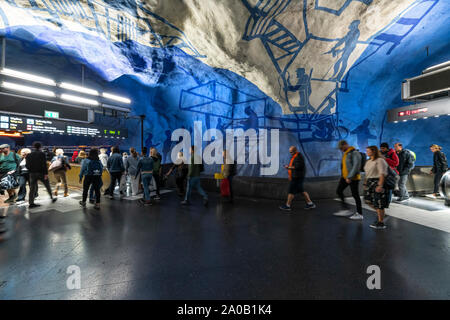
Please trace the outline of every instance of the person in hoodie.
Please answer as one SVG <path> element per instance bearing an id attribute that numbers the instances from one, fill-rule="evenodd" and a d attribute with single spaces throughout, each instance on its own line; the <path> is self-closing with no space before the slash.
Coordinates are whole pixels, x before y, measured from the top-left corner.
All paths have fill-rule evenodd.
<path id="1" fill-rule="evenodd" d="M 341 201 L 342 210 L 341 210 L 333 214 L 336 216 L 347 216 L 353 220 L 363 220 L 362 205 L 359 192 L 359 185 L 361 178 L 360 172 L 362 160 L 362 156 L 360 152 L 353 147 L 349 145 L 347 141 L 341 140 L 338 144 L 338 148 L 343 154 L 341 164 L 341 177 L 336 191 Z M 344 190 L 350 186 L 352 197 L 354 198 L 356 206 L 356 214 L 349 211 L 349 206 L 345 201 Z"/>
<path id="2" fill-rule="evenodd" d="M 390 168 L 398 174 L 397 166 L 399 165 L 399 159 L 397 154 L 394 149 L 390 148 L 388 144 L 389 143 L 384 142 L 380 144 L 380 148 L 379 150 L 381 154 L 384 158 Z M 393 190 L 388 190 L 389 202 L 390 203 L 392 199 Z M 396 186 L 398 184 L 400 177 L 401 176 L 397 176 Z"/>
<path id="3" fill-rule="evenodd" d="M 117 182 L 120 187 L 120 182 L 125 169 L 122 157 L 118 146 L 114 146 L 112 149 L 112 153 L 107 162 L 108 173 L 110 173 L 111 181 L 108 192 L 110 199 L 114 199 L 114 190 Z M 124 190 L 120 190 L 120 197 L 121 199 Z"/>

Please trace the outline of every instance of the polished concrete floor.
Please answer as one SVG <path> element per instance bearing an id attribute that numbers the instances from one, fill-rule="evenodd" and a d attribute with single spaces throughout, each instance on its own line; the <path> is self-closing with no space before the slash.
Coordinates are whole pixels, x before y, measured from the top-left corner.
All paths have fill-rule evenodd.
<path id="1" fill-rule="evenodd" d="M 375 217 L 374 213 L 365 209 L 366 219 L 361 223 L 331 216 L 339 207 L 335 200 L 319 201 L 317 210 L 305 211 L 301 202 L 296 203 L 297 207 L 292 215 L 280 213 L 277 202 L 264 200 L 238 199 L 234 205 L 222 203 L 213 194 L 208 208 L 201 206 L 201 199 L 195 195 L 192 207 L 181 207 L 175 192 L 165 193 L 160 203 L 151 207 L 141 207 L 137 201 L 103 199 L 102 208 L 99 212 L 90 207 L 83 210 L 78 205 L 79 196 L 74 190 L 69 198 L 61 198 L 54 205 L 49 202 L 46 194 L 41 191 L 41 208 L 29 210 L 23 205 L 0 208 L 0 213 L 7 216 L 5 225 L 9 231 L 0 235 L 0 299 L 450 299 L 450 234 L 391 216 L 387 221 L 388 229 L 379 232 L 368 227 Z M 379 265 L 381 272 L 381 290 L 369 290 L 366 285 L 368 275 L 365 270 L 371 265 Z M 81 289 L 69 290 L 67 285 L 69 266 L 79 266 L 81 274 Z"/>

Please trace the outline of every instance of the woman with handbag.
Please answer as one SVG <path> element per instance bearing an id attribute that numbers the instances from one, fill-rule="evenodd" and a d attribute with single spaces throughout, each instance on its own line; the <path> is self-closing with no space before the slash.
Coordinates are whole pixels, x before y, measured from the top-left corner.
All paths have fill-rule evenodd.
<path id="1" fill-rule="evenodd" d="M 3 190 L 7 190 L 9 196 L 7 200 L 3 201 L 6 203 L 13 203 L 16 201 L 17 197 L 15 190 L 19 185 L 17 181 L 16 172 L 19 166 L 20 158 L 15 152 L 11 152 L 9 144 L 0 145 L 0 180 L 1 178 L 0 186 Z"/>
<path id="2" fill-rule="evenodd" d="M 58 190 L 61 185 L 65 186 L 64 187 L 64 197 L 68 197 L 68 187 L 67 182 L 66 171 L 71 169 L 68 158 L 64 154 L 64 149 L 55 149 L 55 155 L 51 161 L 51 164 L 48 171 L 53 171 L 55 178 L 57 182 L 56 187 L 54 192 L 54 196 L 58 196 Z"/>
<path id="3" fill-rule="evenodd" d="M 364 197 L 367 203 L 376 210 L 378 217 L 377 221 L 370 225 L 371 228 L 378 229 L 385 229 L 386 227 L 383 220 L 385 215 L 385 209 L 389 207 L 389 192 L 385 185 L 385 181 L 388 174 L 388 165 L 384 158 L 380 154 L 379 149 L 375 146 L 370 146 L 366 149 L 368 158 L 364 167 L 365 174 L 364 193 Z"/>

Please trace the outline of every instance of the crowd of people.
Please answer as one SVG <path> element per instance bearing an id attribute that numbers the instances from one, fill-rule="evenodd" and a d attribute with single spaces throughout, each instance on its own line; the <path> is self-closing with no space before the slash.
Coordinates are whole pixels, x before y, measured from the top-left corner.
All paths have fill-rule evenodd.
<path id="1" fill-rule="evenodd" d="M 109 156 L 106 148 L 90 148 L 88 152 L 84 149 L 76 150 L 70 159 L 64 154 L 64 150 L 56 147 L 51 150 L 41 150 L 42 146 L 40 142 L 35 142 L 32 150 L 25 148 L 15 152 L 6 144 L 0 145 L 0 191 L 9 193 L 5 203 L 24 202 L 28 191 L 29 208 L 37 207 L 35 200 L 38 196 L 38 181 L 43 184 L 53 202 L 57 201 L 58 191 L 62 188 L 64 197 L 69 196 L 67 177 L 67 171 L 72 169 L 70 162 L 80 164 L 79 180 L 83 190 L 80 205 L 85 208 L 88 200 L 96 209 L 100 209 L 104 169 L 110 175 L 110 185 L 104 189 L 104 196 L 114 199 L 116 186 L 121 200 L 130 186 L 132 197 L 142 193 L 144 197 L 138 201 L 145 206 L 150 206 L 156 201 L 160 200 L 160 192 L 162 184 L 170 174 L 175 174 L 176 187 L 182 205 L 190 205 L 192 191 L 194 187 L 202 197 L 204 206 L 208 206 L 208 195 L 201 186 L 200 178 L 203 167 L 202 160 L 192 145 L 190 159 L 185 159 L 183 153 L 179 151 L 176 161 L 164 175 L 162 168 L 162 157 L 156 148 L 143 148 L 140 155 L 135 148 L 129 148 L 129 153 L 123 152 L 116 146 L 112 147 Z M 364 201 L 377 211 L 377 220 L 369 226 L 376 229 L 385 229 L 385 212 L 392 200 L 393 195 L 397 196 L 396 201 L 401 202 L 409 200 L 409 194 L 406 186 L 409 175 L 414 167 L 416 156 L 413 151 L 403 148 L 402 143 L 398 142 L 391 149 L 387 143 L 381 143 L 380 148 L 371 145 L 363 153 L 343 140 L 337 146 L 342 153 L 341 166 L 341 175 L 336 192 L 341 201 L 342 208 L 334 216 L 348 217 L 352 220 L 364 220 L 359 189 L 360 182 L 363 178 Z M 297 194 L 302 194 L 306 202 L 305 209 L 315 209 L 316 205 L 304 187 L 306 172 L 304 157 L 294 145 L 288 149 L 291 156 L 289 164 L 283 167 L 288 171 L 289 183 L 287 202 L 279 208 L 286 212 L 292 212 L 292 202 Z M 228 153 L 223 151 L 224 164 L 221 168 L 221 195 L 233 203 L 233 178 L 236 174 L 236 163 L 229 159 Z M 442 176 L 448 169 L 447 159 L 440 146 L 433 145 L 429 148 L 433 153 L 433 166 L 430 174 L 434 174 L 434 190 L 431 197 L 435 198 L 439 197 L 439 183 Z M 344 195 L 344 190 L 349 187 L 356 206 L 356 212 L 351 211 Z M 55 189 L 52 193 L 48 172 L 53 172 L 56 182 Z M 155 195 L 151 197 L 150 186 L 154 187 Z"/>
<path id="2" fill-rule="evenodd" d="M 385 212 L 392 200 L 393 194 L 397 195 L 396 201 L 400 203 L 408 201 L 409 195 L 406 185 L 409 176 L 415 165 L 416 156 L 414 152 L 403 148 L 403 144 L 399 142 L 394 145 L 394 149 L 389 147 L 388 143 L 381 143 L 380 148 L 376 146 L 369 146 L 364 153 L 349 145 L 347 141 L 341 140 L 338 144 L 338 149 L 342 152 L 341 167 L 341 175 L 336 192 L 341 201 L 342 208 L 333 215 L 340 217 L 347 217 L 352 220 L 363 220 L 362 202 L 359 191 L 359 184 L 364 174 L 363 188 L 364 192 L 363 197 L 366 203 L 377 211 L 377 220 L 369 226 L 375 229 L 385 229 Z M 305 166 L 304 159 L 295 146 L 291 146 L 289 150 L 291 157 L 290 164 L 285 166 L 289 175 L 289 187 L 286 205 L 279 206 L 281 210 L 291 212 L 291 204 L 296 194 L 302 193 L 306 202 L 305 209 L 313 209 L 317 206 L 312 202 L 308 193 L 304 190 Z M 429 174 L 434 174 L 434 192 L 429 196 L 435 199 L 439 196 L 439 184 L 443 175 L 448 169 L 447 159 L 440 146 L 434 144 L 429 148 L 433 153 L 433 167 Z M 344 197 L 344 190 L 349 187 L 356 206 L 356 212 L 352 212 Z"/>

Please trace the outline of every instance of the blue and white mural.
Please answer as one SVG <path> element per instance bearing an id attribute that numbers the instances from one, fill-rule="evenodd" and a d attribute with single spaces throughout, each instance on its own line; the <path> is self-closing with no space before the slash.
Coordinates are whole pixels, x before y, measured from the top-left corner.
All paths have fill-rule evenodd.
<path id="1" fill-rule="evenodd" d="M 108 89 L 132 98 L 134 115 L 146 114 L 144 145 L 158 147 L 166 162 L 170 162 L 170 151 L 174 144 L 170 139 L 171 132 L 179 127 L 193 131 L 193 121 L 202 121 L 203 130 L 215 128 L 223 132 L 230 128 L 280 130 L 280 164 L 288 161 L 287 147 L 297 144 L 307 160 L 308 176 L 328 176 L 337 174 L 340 156 L 335 142 L 345 138 L 360 149 L 385 141 L 393 143 L 399 140 L 418 155 L 418 166 L 432 163 L 428 147 L 433 142 L 450 148 L 450 119 L 428 120 L 414 123 L 386 124 L 385 110 L 404 105 L 400 97 L 400 84 L 403 79 L 417 75 L 427 67 L 450 59 L 450 0 L 239 0 L 164 1 L 48 0 L 0 0 L 0 34 L 8 38 L 7 65 L 51 76 L 56 79 L 77 81 L 81 64 L 87 68 L 86 81 L 90 86 Z M 122 143 L 123 148 L 140 145 L 140 128 L 135 121 L 127 121 L 130 138 Z M 250 165 L 239 169 L 242 175 L 257 175 L 258 171 Z M 280 170 L 277 176 L 284 176 L 284 170 Z"/>

